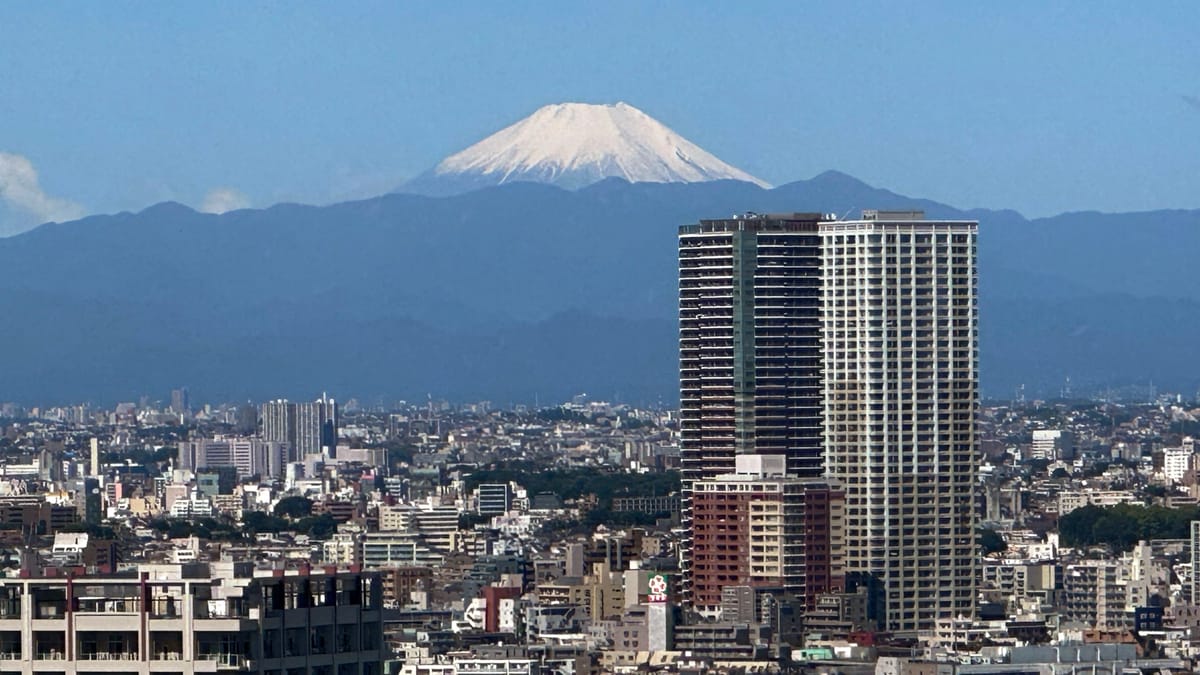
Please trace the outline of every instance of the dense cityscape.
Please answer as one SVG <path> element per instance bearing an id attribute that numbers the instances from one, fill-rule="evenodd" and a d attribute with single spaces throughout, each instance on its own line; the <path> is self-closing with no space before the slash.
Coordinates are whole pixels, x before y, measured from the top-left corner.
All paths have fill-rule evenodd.
<path id="1" fill-rule="evenodd" d="M 1155 393 L 1152 400 L 1064 399 L 979 402 L 976 386 L 975 223 L 924 220 L 922 214 L 869 211 L 857 222 L 813 214 L 745 215 L 680 227 L 680 409 L 646 409 L 579 396 L 554 406 L 496 406 L 435 400 L 380 406 L 331 399 L 193 405 L 184 386 L 163 401 L 41 408 L 4 403 L 0 503 L 5 576 L 0 582 L 0 661 L 27 672 L 116 662 L 122 671 L 385 673 L 816 672 L 841 673 L 1191 671 L 1200 616 L 1192 572 L 1200 528 L 1200 490 L 1195 449 L 1200 403 L 1183 394 Z"/>
<path id="2" fill-rule="evenodd" d="M 1200 82 L 1200 3 L 637 2 L 300 2 L 0 3 L 0 638 L 0 675 L 1176 675 L 1200 671 L 1200 203 Z"/>

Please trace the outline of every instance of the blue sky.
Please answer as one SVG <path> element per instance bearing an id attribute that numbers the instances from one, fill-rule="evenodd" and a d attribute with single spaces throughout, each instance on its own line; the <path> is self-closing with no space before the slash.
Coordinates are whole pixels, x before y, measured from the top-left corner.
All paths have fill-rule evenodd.
<path id="1" fill-rule="evenodd" d="M 7 3 L 0 11 L 0 233 L 28 227 L 42 217 L 136 210 L 167 198 L 191 204 L 266 206 L 279 201 L 323 203 L 385 192 L 448 155 L 552 102 L 630 102 L 725 160 L 777 185 L 836 168 L 879 186 L 960 206 L 1011 207 L 1033 216 L 1087 208 L 1107 211 L 1200 207 L 1200 2 L 696 3 L 692 2 L 270 3 Z"/>

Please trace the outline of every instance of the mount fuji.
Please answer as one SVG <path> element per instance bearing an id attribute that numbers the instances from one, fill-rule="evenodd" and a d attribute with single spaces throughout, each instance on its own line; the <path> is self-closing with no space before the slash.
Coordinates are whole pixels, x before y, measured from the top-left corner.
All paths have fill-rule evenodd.
<path id="1" fill-rule="evenodd" d="M 437 166 L 403 185 L 399 191 L 440 197 L 513 182 L 534 182 L 575 190 L 611 177 L 634 183 L 690 183 L 729 180 L 753 183 L 765 188 L 770 185 L 714 156 L 635 107 L 622 102 L 609 105 L 566 103 L 544 106 L 526 118 L 441 161 Z"/>

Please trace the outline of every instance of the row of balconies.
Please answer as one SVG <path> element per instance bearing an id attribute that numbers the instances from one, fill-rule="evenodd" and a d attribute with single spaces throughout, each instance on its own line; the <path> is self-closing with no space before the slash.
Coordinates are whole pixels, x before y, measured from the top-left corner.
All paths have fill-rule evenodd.
<path id="1" fill-rule="evenodd" d="M 218 670 L 253 670 L 254 662 L 241 654 L 224 652 L 198 654 L 194 659 L 198 662 L 215 662 Z M 135 652 L 102 652 L 76 652 L 74 659 L 78 661 L 98 662 L 117 661 L 123 662 L 140 661 L 139 655 Z M 61 650 L 47 650 L 33 653 L 33 661 L 68 661 L 66 653 Z M 179 652 L 157 652 L 150 655 L 150 661 L 178 662 L 183 660 L 183 654 Z M 0 652 L 0 661 L 24 661 L 22 653 L 18 651 Z"/>

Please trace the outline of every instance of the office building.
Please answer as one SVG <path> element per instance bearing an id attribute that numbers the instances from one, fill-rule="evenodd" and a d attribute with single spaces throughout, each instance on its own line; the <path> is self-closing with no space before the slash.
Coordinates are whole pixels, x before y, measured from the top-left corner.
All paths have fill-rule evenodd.
<path id="1" fill-rule="evenodd" d="M 257 475 L 263 477 L 279 477 L 283 475 L 283 468 L 289 452 L 286 443 L 247 438 L 219 437 L 179 442 L 179 468 L 194 470 L 209 468 L 235 467 L 238 479 Z"/>
<path id="2" fill-rule="evenodd" d="M 844 574 L 842 563 L 844 494 L 823 479 L 788 477 L 783 456 L 761 455 L 742 455 L 737 458 L 736 472 L 692 483 L 692 605 L 695 610 L 713 617 L 721 614 L 724 591 L 732 587 L 744 587 L 772 593 L 804 610 L 815 609 L 820 594 L 844 590 Z"/>
<path id="3" fill-rule="evenodd" d="M 476 492 L 478 514 L 489 516 L 503 515 L 512 509 L 513 490 L 508 483 L 485 483 L 478 486 Z"/>
<path id="4" fill-rule="evenodd" d="M 692 488 L 695 482 L 735 472 L 737 455 L 761 454 L 785 456 L 788 476 L 817 478 L 823 476 L 821 385 L 820 311 L 821 258 L 819 228 L 820 214 L 761 215 L 749 214 L 721 220 L 706 220 L 679 228 L 680 410 L 680 456 L 683 486 L 682 521 L 690 533 Z M 685 601 L 691 597 L 690 540 L 683 540 L 683 592 Z"/>
<path id="5" fill-rule="evenodd" d="M 973 618 L 976 603 L 975 488 L 978 448 L 975 430 L 978 396 L 976 222 L 925 221 L 921 212 L 867 212 L 861 221 L 822 222 L 824 393 L 825 443 L 829 476 L 844 488 L 846 496 L 846 571 L 874 578 L 885 597 L 881 628 L 897 632 L 933 630 L 938 619 Z"/>
<path id="6" fill-rule="evenodd" d="M 248 563 L 145 564 L 132 571 L 93 577 L 0 578 L 0 658 L 7 672 L 28 674 L 49 672 L 192 673 L 210 672 L 279 673 L 287 671 L 379 675 L 385 654 L 382 634 L 380 578 L 375 573 L 256 570 Z"/>
<path id="7" fill-rule="evenodd" d="M 287 462 L 302 461 L 305 457 L 324 453 L 331 457 L 335 457 L 338 434 L 338 409 L 336 401 L 323 395 L 322 398 L 310 403 L 293 403 L 286 400 L 276 400 L 262 404 L 260 411 L 260 435 L 263 440 L 287 444 L 291 451 Z"/>
<path id="8" fill-rule="evenodd" d="M 419 534 L 410 532 L 373 532 L 364 534 L 361 539 L 361 551 L 359 558 L 364 566 L 370 569 L 390 568 L 398 565 L 411 566 L 423 566 L 438 567 L 444 562 L 444 553 L 432 547 Z"/>

